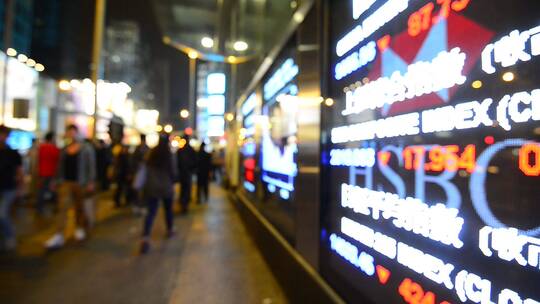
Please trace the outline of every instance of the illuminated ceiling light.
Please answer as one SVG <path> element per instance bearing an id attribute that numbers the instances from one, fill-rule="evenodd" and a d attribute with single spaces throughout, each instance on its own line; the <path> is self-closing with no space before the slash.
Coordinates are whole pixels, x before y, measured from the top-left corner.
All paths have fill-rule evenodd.
<path id="1" fill-rule="evenodd" d="M 183 108 L 180 112 L 180 114 L 181 118 L 185 118 L 184 119 L 188 118 L 190 114 L 188 110 L 184 109 Z"/>
<path id="2" fill-rule="evenodd" d="M 502 79 L 507 82 L 510 82 L 514 80 L 515 78 L 515 77 L 514 73 L 510 72 L 507 72 L 503 74 Z"/>
<path id="3" fill-rule="evenodd" d="M 298 5 L 297 1 L 293 1 L 295 0 L 291 1 L 290 5 L 291 9 L 296 9 Z"/>
<path id="4" fill-rule="evenodd" d="M 188 54 L 189 58 L 193 59 L 197 59 L 198 57 L 198 53 L 195 51 L 190 51 Z"/>
<path id="5" fill-rule="evenodd" d="M 329 107 L 333 106 L 334 104 L 334 100 L 330 98 L 327 98 L 325 101 L 325 105 Z"/>
<path id="6" fill-rule="evenodd" d="M 25 63 L 28 59 L 28 57 L 27 56 L 23 54 L 19 54 L 17 58 L 20 62 Z"/>
<path id="7" fill-rule="evenodd" d="M 234 114 L 230 113 L 227 113 L 225 116 L 226 120 L 229 121 L 229 122 L 234 120 Z"/>
<path id="8" fill-rule="evenodd" d="M 155 129 L 157 133 L 158 132 L 162 132 L 163 131 L 163 127 L 161 125 L 157 125 Z"/>
<path id="9" fill-rule="evenodd" d="M 233 46 L 234 50 L 241 52 L 246 51 L 249 47 L 249 46 L 246 41 L 242 41 L 238 40 L 240 41 L 236 41 Z"/>
<path id="10" fill-rule="evenodd" d="M 477 80 L 472 83 L 472 87 L 475 89 L 479 89 L 481 88 L 483 84 L 482 81 L 478 80 Z"/>
<path id="11" fill-rule="evenodd" d="M 8 56 L 15 57 L 17 55 L 17 51 L 16 50 L 12 48 L 8 48 L 6 52 Z"/>
<path id="12" fill-rule="evenodd" d="M 26 64 L 30 67 L 34 67 L 36 65 L 36 61 L 32 59 L 28 59 L 26 62 Z"/>
<path id="13" fill-rule="evenodd" d="M 60 82 L 59 80 L 58 86 L 61 91 L 67 91 L 71 90 L 72 87 L 70 82 L 66 80 L 61 80 Z"/>
<path id="14" fill-rule="evenodd" d="M 173 129 L 172 125 L 168 124 L 164 126 L 163 130 L 167 133 L 171 133 L 173 130 Z"/>
<path id="15" fill-rule="evenodd" d="M 304 19 L 305 16 L 301 13 L 300 12 L 296 12 L 293 16 L 293 20 L 298 23 L 301 23 Z"/>
<path id="16" fill-rule="evenodd" d="M 212 48 L 214 45 L 214 40 L 212 38 L 208 37 L 203 37 L 201 41 L 201 45 L 206 48 Z"/>
<path id="17" fill-rule="evenodd" d="M 37 63 L 34 68 L 35 68 L 35 70 L 39 72 L 43 72 L 45 69 L 44 65 Z"/>
<path id="18" fill-rule="evenodd" d="M 237 60 L 235 56 L 228 56 L 227 59 L 228 62 L 232 64 L 234 64 L 238 61 Z"/>

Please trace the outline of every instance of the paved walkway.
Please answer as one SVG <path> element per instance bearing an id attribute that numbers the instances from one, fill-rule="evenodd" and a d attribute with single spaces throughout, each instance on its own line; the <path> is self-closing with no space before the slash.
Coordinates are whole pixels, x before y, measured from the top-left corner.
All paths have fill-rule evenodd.
<path id="1" fill-rule="evenodd" d="M 209 205 L 194 207 L 189 215 L 175 217 L 176 237 L 165 241 L 162 214 L 158 215 L 153 233 L 153 247 L 148 255 L 139 256 L 137 252 L 142 220 L 126 212 L 114 213 L 109 216 L 100 215 L 101 220 L 93 231 L 91 239 L 81 244 L 71 243 L 61 250 L 47 253 L 35 248 L 42 237 L 24 236 L 21 252 L 14 256 L 0 256 L 0 303 L 266 303 L 286 303 L 283 293 L 241 222 L 233 206 L 226 200 L 224 191 L 216 187 L 211 187 L 212 195 Z"/>

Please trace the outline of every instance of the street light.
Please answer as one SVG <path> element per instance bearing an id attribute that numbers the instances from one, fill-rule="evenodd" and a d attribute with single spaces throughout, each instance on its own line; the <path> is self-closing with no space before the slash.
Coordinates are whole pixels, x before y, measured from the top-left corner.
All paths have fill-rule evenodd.
<path id="1" fill-rule="evenodd" d="M 185 119 L 189 117 L 190 114 L 188 110 L 186 109 L 182 109 L 180 112 L 180 114 L 181 118 Z"/>
<path id="2" fill-rule="evenodd" d="M 172 125 L 168 124 L 162 129 L 167 133 L 171 133 L 173 130 L 173 129 Z"/>

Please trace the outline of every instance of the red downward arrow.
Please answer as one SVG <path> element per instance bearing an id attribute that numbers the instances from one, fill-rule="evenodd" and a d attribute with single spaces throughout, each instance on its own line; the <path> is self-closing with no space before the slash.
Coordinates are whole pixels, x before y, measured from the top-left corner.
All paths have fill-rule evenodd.
<path id="1" fill-rule="evenodd" d="M 376 270 L 378 277 L 378 278 L 381 284 L 383 284 L 383 285 L 387 283 L 391 274 L 391 272 L 383 266 L 378 265 L 376 266 Z"/>
<path id="2" fill-rule="evenodd" d="M 391 153 L 387 151 L 380 151 L 382 152 L 378 152 L 378 157 L 379 161 L 383 166 L 387 166 L 391 156 Z"/>

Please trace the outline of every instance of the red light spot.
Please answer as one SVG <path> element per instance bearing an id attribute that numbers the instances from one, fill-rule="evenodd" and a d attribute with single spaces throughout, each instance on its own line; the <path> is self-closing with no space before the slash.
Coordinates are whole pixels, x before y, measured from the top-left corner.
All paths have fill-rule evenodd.
<path id="1" fill-rule="evenodd" d="M 484 142 L 489 145 L 490 145 L 494 144 L 495 140 L 493 136 L 487 136 L 484 138 Z"/>
<path id="2" fill-rule="evenodd" d="M 378 157 L 379 161 L 383 166 L 387 166 L 391 156 L 391 153 L 386 151 L 380 151 L 382 152 L 378 152 Z"/>
<path id="3" fill-rule="evenodd" d="M 391 39 L 390 35 L 385 35 L 385 36 L 381 38 L 377 41 L 377 45 L 381 53 L 389 46 Z"/>
<path id="4" fill-rule="evenodd" d="M 377 275 L 380 283 L 383 284 L 383 285 L 387 283 L 390 277 L 391 273 L 389 270 L 382 266 L 378 265 L 377 264 L 376 269 Z"/>
<path id="5" fill-rule="evenodd" d="M 193 129 L 190 127 L 189 127 L 184 130 L 184 131 L 186 135 L 191 136 L 193 133 Z"/>

